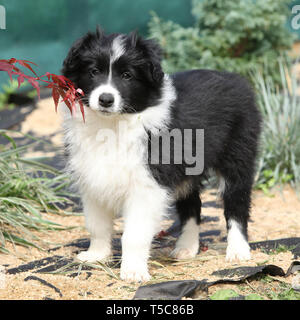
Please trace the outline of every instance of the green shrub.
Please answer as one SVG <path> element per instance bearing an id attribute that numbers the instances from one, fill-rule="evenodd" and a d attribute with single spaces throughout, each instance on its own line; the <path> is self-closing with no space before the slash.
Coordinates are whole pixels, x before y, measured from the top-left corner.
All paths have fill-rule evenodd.
<path id="1" fill-rule="evenodd" d="M 69 183 L 69 178 L 55 169 L 42 163 L 39 159 L 30 159 L 20 155 L 32 145 L 17 147 L 14 141 L 9 135 L 9 131 L 0 130 L 0 136 L 4 137 L 9 140 L 10 146 L 0 144 L 0 252 L 7 252 L 6 245 L 6 241 L 25 246 L 32 246 L 42 248 L 45 243 L 39 239 L 33 231 L 59 230 L 63 229 L 63 227 L 44 218 L 42 212 L 61 214 L 66 213 L 59 208 L 59 204 L 71 203 L 66 196 L 65 188 Z"/>
<path id="2" fill-rule="evenodd" d="M 257 187 L 266 192 L 277 184 L 291 183 L 295 187 L 300 187 L 300 98 L 297 94 L 297 89 L 298 85 L 296 75 L 292 73 L 289 65 L 279 60 L 279 66 L 281 83 L 280 90 L 274 81 L 271 77 L 264 77 L 261 73 L 257 72 L 253 74 L 253 81 L 256 87 L 258 103 L 264 119 L 260 156 L 258 166 L 257 183 Z"/>
<path id="3" fill-rule="evenodd" d="M 236 72 L 248 76 L 250 71 L 254 68 L 261 67 L 268 61 L 267 74 L 271 74 L 279 82 L 279 74 L 276 64 L 277 59 L 280 54 L 291 47 L 293 40 L 293 36 L 285 26 L 289 10 L 287 4 L 291 1 L 285 0 L 266 0 L 262 1 L 246 0 L 241 1 L 231 0 L 193 0 L 193 6 L 192 13 L 196 21 L 193 27 L 185 28 L 171 21 L 163 21 L 153 12 L 149 26 L 150 37 L 156 38 L 164 50 L 163 66 L 168 73 L 195 68 L 206 68 Z"/>

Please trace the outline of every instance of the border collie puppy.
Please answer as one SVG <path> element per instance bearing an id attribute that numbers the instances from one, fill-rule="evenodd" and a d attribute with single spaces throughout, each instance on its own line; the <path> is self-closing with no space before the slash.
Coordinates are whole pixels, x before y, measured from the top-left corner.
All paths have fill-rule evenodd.
<path id="1" fill-rule="evenodd" d="M 63 74 L 74 82 L 76 86 L 84 91 L 85 123 L 82 118 L 79 109 L 72 117 L 67 109 L 63 107 L 65 140 L 69 157 L 68 166 L 82 198 L 87 228 L 92 239 L 88 251 L 78 254 L 78 260 L 91 262 L 106 259 L 112 254 L 111 239 L 113 228 L 113 217 L 120 213 L 124 219 L 124 229 L 122 240 L 121 278 L 128 281 L 146 281 L 150 279 L 147 264 L 153 237 L 159 231 L 161 219 L 166 216 L 169 206 L 175 204 L 182 226 L 181 234 L 172 253 L 173 258 L 182 259 L 194 257 L 198 252 L 201 203 L 199 196 L 203 180 L 207 178 L 208 170 L 212 169 L 221 177 L 222 195 L 228 232 L 227 260 L 250 259 L 250 249 L 247 239 L 247 227 L 261 119 L 252 89 L 246 80 L 240 76 L 232 73 L 209 70 L 192 70 L 168 75 L 163 72 L 161 66 L 161 50 L 153 40 L 146 40 L 135 34 L 105 34 L 98 28 L 95 33 L 88 33 L 73 44 L 63 64 Z"/>

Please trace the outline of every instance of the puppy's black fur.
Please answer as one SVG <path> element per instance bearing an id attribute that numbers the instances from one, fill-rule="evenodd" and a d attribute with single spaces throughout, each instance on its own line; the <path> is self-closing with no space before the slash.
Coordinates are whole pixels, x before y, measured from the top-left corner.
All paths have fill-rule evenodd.
<path id="1" fill-rule="evenodd" d="M 245 236 L 247 229 L 247 221 L 249 216 L 250 198 L 255 169 L 255 161 L 257 154 L 261 120 L 260 114 L 256 106 L 254 94 L 248 82 L 237 74 L 207 70 L 192 70 L 172 75 L 173 81 L 177 94 L 177 98 L 172 109 L 172 121 L 170 129 L 181 128 L 204 129 L 204 172 L 199 176 L 188 176 L 192 184 L 191 193 L 189 200 L 193 203 L 194 192 L 200 189 L 202 180 L 207 176 L 208 169 L 212 168 L 224 178 L 226 183 L 223 195 L 226 220 L 232 218 L 241 223 Z M 179 185 L 185 175 L 185 165 L 150 165 L 153 175 L 161 184 L 171 187 Z M 186 204 L 187 210 L 182 209 L 178 211 L 183 214 L 183 220 L 190 215 L 188 205 Z"/>

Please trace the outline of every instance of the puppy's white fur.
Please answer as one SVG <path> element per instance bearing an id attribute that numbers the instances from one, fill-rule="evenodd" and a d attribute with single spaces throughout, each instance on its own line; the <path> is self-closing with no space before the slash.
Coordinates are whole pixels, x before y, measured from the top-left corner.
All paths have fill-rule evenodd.
<path id="1" fill-rule="evenodd" d="M 107 258 L 111 253 L 112 218 L 120 212 L 124 217 L 124 231 L 122 239 L 122 253 L 121 278 L 130 281 L 145 281 L 149 279 L 147 260 L 149 256 L 152 238 L 159 229 L 160 222 L 170 203 L 170 197 L 166 189 L 159 185 L 149 172 L 144 160 L 147 135 L 147 130 L 155 132 L 166 127 L 170 118 L 170 107 L 176 96 L 170 78 L 166 75 L 164 79 L 163 93 L 160 104 L 149 108 L 138 114 L 121 114 L 105 116 L 91 108 L 84 107 L 86 121 L 84 123 L 78 110 L 72 118 L 66 107 L 62 108 L 64 116 L 65 141 L 70 153 L 68 169 L 72 175 L 82 197 L 87 228 L 91 234 L 91 244 L 89 250 L 78 255 L 78 259 L 89 261 L 101 260 Z M 103 130 L 113 132 L 118 138 L 118 143 L 106 143 L 101 137 Z M 119 134 L 121 120 L 125 122 L 127 130 L 126 134 Z M 99 94 L 98 87 L 90 96 Z"/>
<path id="2" fill-rule="evenodd" d="M 112 46 L 111 53 L 110 65 L 117 60 L 125 53 L 124 40 L 125 40 L 123 36 L 121 35 L 117 37 L 113 40 Z"/>
<path id="3" fill-rule="evenodd" d="M 172 251 L 171 256 L 172 256 L 177 259 L 187 259 L 195 257 L 197 255 L 199 248 L 199 226 L 196 222 L 195 218 L 190 218 L 186 223 L 183 228 L 180 236 L 177 242 L 176 241 L 176 246 L 174 250 Z"/>
<path id="4" fill-rule="evenodd" d="M 229 228 L 228 232 L 227 241 L 228 242 L 226 254 L 226 260 L 228 261 L 241 260 L 247 260 L 251 259 L 250 247 L 247 241 L 241 231 L 241 227 L 239 223 L 231 218 L 228 223 L 228 228 Z"/>

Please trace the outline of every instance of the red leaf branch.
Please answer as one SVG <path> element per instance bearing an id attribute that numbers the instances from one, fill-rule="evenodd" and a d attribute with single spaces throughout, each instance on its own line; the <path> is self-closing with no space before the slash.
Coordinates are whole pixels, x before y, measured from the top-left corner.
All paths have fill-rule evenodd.
<path id="1" fill-rule="evenodd" d="M 76 90 L 75 86 L 71 80 L 61 75 L 52 74 L 48 72 L 41 76 L 37 76 L 31 65 L 37 65 L 31 61 L 25 60 L 19 60 L 12 58 L 8 60 L 0 59 L 0 71 L 6 71 L 12 81 L 13 75 L 17 77 L 18 87 L 26 80 L 32 86 L 36 89 L 39 99 L 40 97 L 40 82 L 45 83 L 47 88 L 51 88 L 56 112 L 59 102 L 60 97 L 67 106 L 72 114 L 76 106 L 76 102 L 79 102 L 80 110 L 82 114 L 83 120 L 85 120 L 84 109 L 83 104 L 81 98 L 84 94 L 82 90 L 78 88 Z M 34 76 L 26 74 L 17 67 L 16 68 L 16 63 L 27 69 L 31 72 Z"/>

